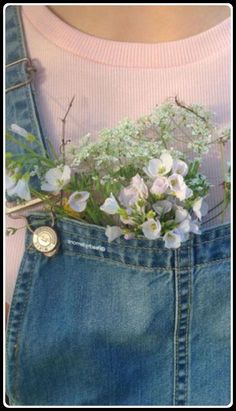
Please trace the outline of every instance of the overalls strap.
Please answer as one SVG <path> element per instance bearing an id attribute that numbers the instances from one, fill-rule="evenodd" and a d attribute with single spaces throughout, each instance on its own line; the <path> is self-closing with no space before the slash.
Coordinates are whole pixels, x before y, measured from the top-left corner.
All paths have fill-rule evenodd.
<path id="1" fill-rule="evenodd" d="M 36 144 L 33 148 L 39 153 L 46 156 L 47 149 L 47 145 L 45 141 L 40 123 L 33 90 L 32 80 L 36 71 L 32 65 L 29 56 L 28 58 L 21 16 L 21 11 L 20 6 L 7 6 L 5 14 L 6 30 L 5 51 L 6 73 L 5 77 L 6 85 L 6 98 L 5 102 L 6 112 L 6 131 L 8 131 L 12 122 L 24 128 L 30 133 L 36 136 L 40 145 Z M 7 150 L 14 151 L 19 150 L 18 146 L 7 146 Z"/>
<path id="2" fill-rule="evenodd" d="M 20 6 L 6 6 L 5 15 L 6 32 L 5 41 L 5 62 L 6 66 L 5 77 L 5 131 L 13 134 L 15 138 L 22 141 L 22 137 L 16 134 L 11 131 L 11 124 L 16 124 L 35 136 L 38 141 L 31 143 L 30 148 L 34 150 L 36 153 L 46 157 L 50 151 L 42 132 L 35 100 L 35 93 L 32 82 L 33 76 L 37 74 L 28 55 L 27 50 L 23 27 Z M 15 154 L 24 154 L 25 150 L 17 144 L 6 139 L 6 151 Z M 13 198 L 8 198 L 9 202 Z"/>

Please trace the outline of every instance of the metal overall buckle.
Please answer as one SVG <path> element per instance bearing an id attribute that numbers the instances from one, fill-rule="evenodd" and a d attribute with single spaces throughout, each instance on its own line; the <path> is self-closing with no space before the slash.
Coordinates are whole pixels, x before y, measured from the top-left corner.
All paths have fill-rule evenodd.
<path id="1" fill-rule="evenodd" d="M 32 200 L 25 203 L 14 207 L 6 207 L 6 214 L 10 216 L 13 219 L 22 219 L 20 218 L 26 219 L 27 223 L 26 225 L 33 235 L 32 244 L 34 248 L 48 257 L 52 257 L 58 252 L 59 248 L 59 239 L 56 230 L 54 229 L 55 223 L 55 216 L 53 211 L 51 209 L 51 213 L 52 221 L 51 226 L 41 226 L 33 230 L 30 226 L 25 215 L 22 214 L 14 216 L 11 214 L 33 206 L 38 205 L 44 201 L 38 198 L 33 200 Z"/>
<path id="2" fill-rule="evenodd" d="M 25 61 L 26 63 L 26 71 L 29 75 L 29 76 L 28 80 L 25 81 L 18 84 L 16 84 L 5 89 L 5 91 L 6 93 L 13 90 L 17 89 L 28 84 L 32 82 L 34 75 L 37 70 L 36 69 L 32 64 L 31 60 L 27 57 L 20 59 L 6 65 L 6 68 L 9 68 L 17 64 Z"/>
<path id="3" fill-rule="evenodd" d="M 47 226 L 42 226 L 37 228 L 33 233 L 33 244 L 36 249 L 45 255 L 45 256 L 50 257 L 54 256 L 57 252 L 59 248 L 59 243 L 58 236 L 56 232 L 52 227 L 54 227 L 54 215 L 52 212 L 52 225 L 51 227 Z"/>

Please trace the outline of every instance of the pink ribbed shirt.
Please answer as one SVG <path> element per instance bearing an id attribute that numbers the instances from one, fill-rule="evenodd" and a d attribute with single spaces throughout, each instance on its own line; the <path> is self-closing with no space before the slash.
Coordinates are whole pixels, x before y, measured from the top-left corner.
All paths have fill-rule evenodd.
<path id="1" fill-rule="evenodd" d="M 218 125 L 231 126 L 231 22 L 230 17 L 207 31 L 182 40 L 160 43 L 132 43 L 107 40 L 84 33 L 62 21 L 46 6 L 39 5 L 33 6 L 21 6 L 28 52 L 37 70 L 34 82 L 37 104 L 44 134 L 49 137 L 57 151 L 60 145 L 61 127 L 61 120 L 72 97 L 76 96 L 66 124 L 66 137 L 75 143 L 88 132 L 95 136 L 101 128 L 113 126 L 124 117 L 135 119 L 150 112 L 156 104 L 160 104 L 169 97 L 178 95 L 179 99 L 187 104 L 198 103 L 206 106 L 215 113 L 215 120 Z M 6 239 L 6 301 L 10 304 L 24 248 L 24 228 L 14 236 Z M 202 170 L 214 185 L 208 201 L 210 207 L 222 199 L 222 188 L 218 185 L 222 181 L 219 152 L 214 147 L 207 155 Z M 12 220 L 7 217 L 6 226 L 24 226 L 24 220 Z M 225 157 L 229 160 L 229 148 Z M 220 223 L 220 220 L 214 220 L 212 224 Z M 230 218 L 227 214 L 226 221 Z"/>

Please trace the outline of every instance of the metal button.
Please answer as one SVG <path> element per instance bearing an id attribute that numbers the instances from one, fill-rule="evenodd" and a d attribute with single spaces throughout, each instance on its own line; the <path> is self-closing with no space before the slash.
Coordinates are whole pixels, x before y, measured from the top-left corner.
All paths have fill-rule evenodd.
<path id="1" fill-rule="evenodd" d="M 52 257 L 58 252 L 59 248 L 59 244 L 58 244 L 55 249 L 50 252 L 44 253 L 44 255 L 48 257 Z"/>
<path id="2" fill-rule="evenodd" d="M 35 248 L 39 251 L 43 253 L 50 253 L 56 249 L 58 244 L 58 237 L 56 231 L 51 228 L 51 227 L 47 226 L 43 226 L 38 228 L 34 231 L 33 238 L 33 244 Z"/>

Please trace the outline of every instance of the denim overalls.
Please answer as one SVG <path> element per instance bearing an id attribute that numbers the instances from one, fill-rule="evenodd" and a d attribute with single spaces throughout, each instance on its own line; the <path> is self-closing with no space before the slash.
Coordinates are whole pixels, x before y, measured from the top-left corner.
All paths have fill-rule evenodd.
<path id="1" fill-rule="evenodd" d="M 60 249 L 54 257 L 47 257 L 32 246 L 32 233 L 29 229 L 26 235 L 25 250 L 19 271 L 8 318 L 6 338 L 6 391 L 11 405 L 36 405 L 40 406 L 57 405 L 105 405 L 157 405 L 228 405 L 230 401 L 230 224 L 225 224 L 205 230 L 201 235 L 194 235 L 177 250 L 169 250 L 163 247 L 163 240 L 152 241 L 145 239 L 127 240 L 120 238 L 109 244 L 105 235 L 105 228 L 66 218 L 55 224 L 60 240 Z M 36 108 L 31 82 L 25 85 L 7 92 L 6 103 L 6 129 L 12 122 L 20 125 L 36 136 L 41 143 L 41 153 L 49 152 L 42 133 Z M 6 64 L 11 63 L 26 57 L 19 7 L 8 6 L 6 12 Z M 7 67 L 6 88 L 29 80 L 24 61 Z M 42 212 L 31 212 L 27 218 L 32 229 L 51 224 L 50 216 Z M 15 145 L 7 150 L 18 150 Z"/>

